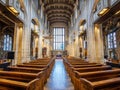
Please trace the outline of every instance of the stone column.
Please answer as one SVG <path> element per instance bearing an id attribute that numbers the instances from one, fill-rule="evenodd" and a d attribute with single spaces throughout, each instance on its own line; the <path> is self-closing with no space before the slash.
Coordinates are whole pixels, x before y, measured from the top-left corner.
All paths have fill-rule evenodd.
<path id="1" fill-rule="evenodd" d="M 18 54 L 18 30 L 17 32 L 18 28 L 16 23 L 15 25 L 14 32 L 14 39 L 13 43 L 14 41 L 13 46 L 13 51 L 15 52 L 15 56 L 13 61 L 12 59 L 12 65 L 16 65 L 17 63 L 18 56 L 17 58 Z"/>
<path id="2" fill-rule="evenodd" d="M 79 28 L 77 27 L 76 28 L 75 42 L 75 50 L 76 48 L 75 53 L 75 57 L 79 58 L 80 54 L 79 56 L 79 46 L 80 48 L 79 43 L 79 36 L 78 38 L 79 31 L 78 33 Z"/>
<path id="3" fill-rule="evenodd" d="M 88 41 L 87 49 L 88 47 L 87 52 L 87 60 L 90 62 L 95 62 L 96 60 L 96 56 L 95 43 L 94 29 L 94 22 L 93 24 L 94 21 L 93 14 L 92 10 L 93 2 L 89 0 L 87 3 L 87 9 L 88 7 L 87 11 L 89 11 L 85 14 L 87 14 L 87 43 Z"/>
<path id="4" fill-rule="evenodd" d="M 94 28 L 95 32 L 94 30 L 95 34 L 95 43 L 96 57 L 96 62 L 98 63 L 102 63 L 103 65 L 104 61 L 104 55 L 103 42 L 103 38 L 102 34 L 101 25 L 99 24 L 95 24 L 95 30 Z"/>
<path id="5" fill-rule="evenodd" d="M 93 25 L 89 25 L 88 23 L 89 27 L 89 28 L 87 32 L 87 36 L 88 48 L 87 50 L 88 54 L 87 58 L 89 62 L 95 62 L 96 58 L 95 59 L 96 55 L 95 42 L 94 34 L 94 30 Z"/>
<path id="6" fill-rule="evenodd" d="M 38 43 L 38 58 L 42 58 L 42 54 L 43 42 L 43 32 L 44 28 L 42 22 L 40 24 L 40 30 Z"/>
<path id="7" fill-rule="evenodd" d="M 23 62 L 29 62 L 30 60 L 30 45 L 31 31 L 29 27 L 31 26 L 25 25 L 25 29 L 24 27 L 25 31 L 24 29 L 23 42 Z"/>
<path id="8" fill-rule="evenodd" d="M 23 27 L 22 26 L 18 26 L 17 31 L 17 39 L 16 43 L 17 41 L 16 45 L 17 55 L 17 64 L 22 63 L 22 41 L 21 43 L 22 39 L 23 31 Z"/>

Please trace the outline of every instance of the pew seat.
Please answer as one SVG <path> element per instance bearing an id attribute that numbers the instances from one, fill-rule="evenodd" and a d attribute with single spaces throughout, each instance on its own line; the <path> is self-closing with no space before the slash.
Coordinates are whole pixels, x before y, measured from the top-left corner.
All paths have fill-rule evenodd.
<path id="1" fill-rule="evenodd" d="M 44 68 L 48 66 L 46 65 L 40 65 L 30 64 L 32 65 L 28 64 L 19 64 L 16 66 L 21 67 L 31 67 L 40 68 Z"/>
<path id="2" fill-rule="evenodd" d="M 30 73 L 22 72 L 18 72 L 4 71 L 0 71 L 0 78 L 4 78 L 8 79 L 6 78 L 11 79 L 16 80 L 14 79 L 27 81 L 37 78 L 40 78 L 42 76 L 42 72 L 36 73 Z"/>
<path id="3" fill-rule="evenodd" d="M 15 71 L 28 72 L 38 73 L 38 72 L 46 70 L 46 68 L 38 68 L 26 67 L 22 67 L 12 66 L 8 66 L 8 70 L 11 71 Z"/>
<path id="4" fill-rule="evenodd" d="M 77 72 L 81 73 L 79 74 L 87 72 L 100 71 L 109 70 L 113 69 L 109 66 L 101 66 L 99 67 L 92 67 L 78 68 L 73 68 L 72 67 L 73 71 L 70 76 L 71 76 L 71 80 L 73 83 L 75 87 L 75 90 L 77 90 L 77 86 L 78 88 L 77 84 L 81 82 L 79 80 L 80 76 L 79 78 L 76 74 L 76 72 L 79 73 Z"/>
<path id="5" fill-rule="evenodd" d="M 80 90 L 82 88 L 82 84 L 80 78 L 84 78 L 92 82 L 104 80 L 117 77 L 120 77 L 120 70 L 102 70 L 104 71 L 99 71 L 87 72 L 81 73 L 77 71 L 75 71 L 75 77 L 77 78 L 76 82 L 77 80 L 76 87 L 77 89 L 75 90 Z"/>
<path id="6" fill-rule="evenodd" d="M 84 78 L 81 78 L 81 82 L 83 83 L 83 89 L 80 90 L 120 90 L 120 77 L 114 77 L 116 78 L 112 78 L 104 80 L 103 80 L 92 82 Z"/>
<path id="7" fill-rule="evenodd" d="M 72 67 L 76 68 L 89 67 L 100 66 L 104 66 L 101 64 L 94 64 L 90 65 L 92 64 L 88 64 L 86 65 L 69 65 Z"/>
<path id="8" fill-rule="evenodd" d="M 38 87 L 42 90 L 44 85 L 45 80 L 44 76 L 45 77 L 43 73 L 43 72 L 36 73 L 32 73 L 20 72 L 4 71 L 0 71 L 0 78 L 12 80 L 24 82 L 27 82 L 37 78 L 40 79 L 35 83 L 39 85 Z"/>
<path id="9" fill-rule="evenodd" d="M 39 80 L 37 79 L 35 79 L 29 82 L 23 82 L 11 80 L 5 79 L 0 78 L 0 90 L 38 90 L 40 89 L 36 86 L 35 86 L 37 81 Z"/>
<path id="10" fill-rule="evenodd" d="M 90 72 L 95 71 L 99 70 L 97 71 L 104 70 L 109 70 L 113 68 L 110 66 L 104 65 L 106 66 L 95 67 L 91 67 L 79 68 L 72 68 L 73 71 L 77 71 L 82 73 L 83 72 Z"/>

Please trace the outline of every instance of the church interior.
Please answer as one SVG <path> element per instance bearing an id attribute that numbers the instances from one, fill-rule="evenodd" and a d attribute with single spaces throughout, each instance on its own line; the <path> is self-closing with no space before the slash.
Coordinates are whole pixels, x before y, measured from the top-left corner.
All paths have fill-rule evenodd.
<path id="1" fill-rule="evenodd" d="M 0 90 L 120 90 L 120 0 L 0 0 Z"/>

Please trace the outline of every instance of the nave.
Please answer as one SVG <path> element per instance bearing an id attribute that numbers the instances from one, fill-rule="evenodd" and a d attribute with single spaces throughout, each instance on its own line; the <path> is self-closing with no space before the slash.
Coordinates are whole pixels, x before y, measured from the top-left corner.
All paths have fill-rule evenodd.
<path id="1" fill-rule="evenodd" d="M 120 0 L 0 0 L 0 90 L 54 90 L 56 89 L 71 90 L 120 90 Z M 56 59 L 56 57 L 62 57 L 62 59 Z"/>
<path id="2" fill-rule="evenodd" d="M 0 71 L 0 90 L 120 90 L 120 69 L 111 67 L 111 66 L 98 63 L 91 63 L 87 61 L 83 60 L 79 58 L 71 57 L 63 57 L 63 59 L 56 59 L 56 57 L 52 57 L 54 58 L 39 58 L 39 59 L 24 63 L 15 65 L 8 66 L 6 69 Z"/>
<path id="3" fill-rule="evenodd" d="M 46 86 L 45 84 L 44 90 L 74 90 L 74 87 L 72 83 L 71 84 L 71 80 L 65 69 L 63 62 L 63 59 L 56 59 L 55 62 L 55 64 L 52 71 L 50 76 L 48 80 Z"/>

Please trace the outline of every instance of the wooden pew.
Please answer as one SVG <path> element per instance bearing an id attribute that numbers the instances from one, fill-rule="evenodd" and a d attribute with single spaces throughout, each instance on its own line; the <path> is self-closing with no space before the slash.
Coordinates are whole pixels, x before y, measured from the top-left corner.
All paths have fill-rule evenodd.
<path id="1" fill-rule="evenodd" d="M 112 78 L 119 77 L 120 75 L 120 69 L 116 69 L 118 70 L 109 70 L 99 71 L 89 72 L 81 73 L 77 71 L 75 71 L 75 75 L 79 82 L 76 83 L 76 87 L 78 87 L 77 90 L 79 90 L 83 89 L 83 84 L 81 84 L 81 82 L 80 78 L 84 78 L 92 82 L 103 80 Z"/>
<path id="2" fill-rule="evenodd" d="M 53 57 L 50 61 L 49 59 L 49 63 L 48 61 L 47 66 L 46 64 L 44 68 L 44 65 L 35 65 L 37 64 L 33 65 L 32 66 L 32 62 L 31 65 L 26 64 L 18 65 L 18 67 L 16 66 L 11 66 L 13 67 L 9 66 L 8 68 L 10 71 L 14 71 L 25 72 L 33 73 L 37 73 L 41 71 L 44 71 L 44 83 L 48 82 L 47 81 L 48 76 L 49 77 L 51 71 L 55 61 Z"/>
<path id="3" fill-rule="evenodd" d="M 89 63 L 86 65 L 70 65 L 71 67 L 78 68 L 90 67 L 99 66 L 104 66 L 101 64 L 89 64 Z"/>
<path id="4" fill-rule="evenodd" d="M 90 63 L 90 65 L 88 64 L 86 65 L 76 65 L 72 66 L 74 65 L 68 67 L 68 69 L 67 69 L 70 76 L 71 77 L 73 72 L 72 68 L 81 68 L 90 67 L 88 68 L 93 67 L 99 67 L 104 65 L 100 64 L 95 64 L 91 65 Z"/>
<path id="5" fill-rule="evenodd" d="M 39 60 L 41 61 L 38 60 L 36 61 L 32 61 L 28 63 L 24 63 L 27 64 L 32 63 L 32 64 L 36 63 L 37 65 L 37 63 L 42 64 L 47 64 L 51 61 L 49 60 Z"/>
<path id="6" fill-rule="evenodd" d="M 74 64 L 72 65 L 69 61 L 64 58 L 63 62 L 64 62 L 65 68 L 67 69 L 67 71 L 70 71 L 68 70 L 69 67 L 76 67 L 77 68 L 77 67 L 85 67 L 88 66 L 88 67 L 91 67 L 91 65 L 101 66 L 101 64 L 96 64 L 96 63 L 88 63 L 89 62 L 83 61 L 83 60 L 79 60 L 79 61 L 77 61 L 77 63 L 76 63 L 76 61 L 73 60 L 74 63 L 76 63 L 76 64 Z M 77 64 L 78 63 L 78 64 Z"/>
<path id="7" fill-rule="evenodd" d="M 74 87 L 75 85 L 75 90 L 78 90 L 76 88 L 79 86 L 76 86 L 78 82 L 79 83 L 80 83 L 79 79 L 76 77 L 75 72 L 76 71 L 81 73 L 90 72 L 97 71 L 110 70 L 113 68 L 109 66 L 101 66 L 99 67 L 92 67 L 78 68 L 72 68 L 71 79 L 72 83 L 73 81 Z"/>
<path id="8" fill-rule="evenodd" d="M 31 67 L 40 68 L 44 68 L 48 66 L 46 65 L 42 65 L 30 64 L 32 65 L 28 64 L 17 64 L 18 67 Z"/>
<path id="9" fill-rule="evenodd" d="M 40 63 L 38 59 L 38 63 L 30 63 L 26 64 L 28 63 L 24 64 L 19 64 L 16 66 L 21 67 L 26 67 L 39 68 L 48 68 L 46 69 L 47 77 L 51 76 L 50 75 L 50 73 L 53 67 L 55 62 L 54 58 L 50 59 L 52 60 L 48 60 L 50 61 L 45 64 L 41 64 L 41 61 Z M 37 62 L 37 61 L 36 60 L 36 62 Z"/>
<path id="10" fill-rule="evenodd" d="M 120 69 L 114 69 L 114 70 L 105 70 L 105 71 L 84 72 L 84 73 L 80 73 L 81 72 L 75 71 L 75 73 L 77 78 L 86 78 L 90 80 L 97 80 L 100 79 L 101 80 L 103 76 L 103 78 L 105 77 L 106 78 L 108 77 L 109 78 L 110 76 L 115 76 L 120 74 Z M 109 77 L 108 77 L 109 76 Z M 96 79 L 97 78 L 97 79 Z"/>
<path id="11" fill-rule="evenodd" d="M 72 68 L 73 71 L 77 71 L 81 73 L 84 72 L 90 72 L 95 71 L 108 70 L 112 69 L 112 67 L 110 66 L 104 65 L 106 66 L 95 67 L 91 67 L 79 68 Z"/>
<path id="12" fill-rule="evenodd" d="M 85 63 L 87 62 L 81 63 L 82 62 L 78 62 L 74 63 L 69 63 L 74 66 L 75 65 L 86 65 L 88 64 L 93 65 L 97 63 L 87 63 L 89 62 Z"/>
<path id="13" fill-rule="evenodd" d="M 66 58 L 62 58 L 65 59 L 63 61 L 66 69 L 69 74 L 71 73 L 71 67 L 78 68 L 91 67 L 95 66 L 94 67 L 102 66 L 102 64 L 92 63 L 88 63 L 87 61 L 81 60 L 67 60 Z"/>
<path id="14" fill-rule="evenodd" d="M 46 74 L 47 78 L 48 78 L 50 74 L 49 73 L 51 72 L 50 68 L 53 68 L 49 65 L 37 65 L 33 64 L 35 65 L 30 64 L 32 65 L 26 64 L 18 64 L 17 67 L 32 68 L 34 68 L 41 69 L 46 68 Z"/>
<path id="15" fill-rule="evenodd" d="M 63 58 L 64 60 L 63 62 L 64 62 L 65 68 L 66 68 L 66 70 L 67 70 L 68 74 L 70 75 L 71 79 L 72 79 L 73 76 L 72 74 L 73 74 L 73 69 L 72 68 L 85 68 L 85 67 L 89 67 L 90 68 L 90 67 L 100 67 L 100 66 L 103 66 L 102 64 L 96 64 L 96 63 L 88 63 L 89 62 L 83 61 L 83 60 L 76 60 L 74 61 L 74 60 L 67 60 L 67 59 Z M 72 80 L 73 81 L 73 80 Z"/>
<path id="16" fill-rule="evenodd" d="M 32 68 L 28 67 L 22 67 L 12 66 L 8 66 L 8 70 L 11 71 L 17 71 L 24 72 L 37 73 L 41 71 L 45 71 L 47 69 L 45 68 L 34 68 L 30 67 Z"/>
<path id="17" fill-rule="evenodd" d="M 39 80 L 38 79 L 36 83 L 37 85 L 36 86 L 41 90 L 42 90 L 44 86 L 44 81 L 43 83 L 44 79 L 43 76 L 44 78 L 43 73 L 44 72 L 34 73 L 30 73 L 22 72 L 18 72 L 4 71 L 0 71 L 0 78 L 12 80 L 24 82 L 28 82 L 34 79 L 38 78 Z"/>
<path id="18" fill-rule="evenodd" d="M 42 74 L 42 72 L 36 73 L 31 73 L 23 72 L 19 72 L 5 71 L 0 71 L 0 78 L 12 79 L 13 80 L 18 80 L 23 81 L 21 80 L 26 81 L 28 81 L 36 78 L 40 78 Z"/>
<path id="19" fill-rule="evenodd" d="M 10 66 L 8 67 L 9 71 L 21 72 L 34 73 L 38 73 L 42 71 L 43 73 L 41 78 L 44 85 L 47 81 L 47 77 L 48 79 L 47 74 L 46 72 L 47 68 L 34 68 L 24 67 Z"/>
<path id="20" fill-rule="evenodd" d="M 81 82 L 83 83 L 83 87 L 85 88 L 81 89 L 78 90 L 120 90 L 120 77 L 114 77 L 116 78 L 112 78 L 98 81 L 92 82 L 91 82 L 88 80 L 84 78 L 81 78 Z"/>
<path id="21" fill-rule="evenodd" d="M 11 80 L 5 79 L 0 78 L 0 90 L 39 90 L 39 88 L 35 85 L 37 85 L 36 82 L 40 79 L 35 79 L 29 82 L 23 82 Z"/>
<path id="22" fill-rule="evenodd" d="M 114 79 L 111 79 L 111 78 L 118 78 L 120 76 L 119 72 L 120 73 L 119 70 L 118 71 L 109 71 L 112 72 L 112 75 L 109 73 L 108 72 L 110 68 L 105 69 L 105 71 L 104 70 L 103 68 L 99 68 L 102 67 L 102 65 L 97 67 L 91 67 L 91 66 L 88 69 L 85 70 L 85 69 L 83 69 L 84 68 L 87 67 L 87 66 L 84 67 L 81 67 L 81 69 L 78 70 L 79 66 L 81 66 L 81 65 L 86 65 L 87 63 L 84 63 L 84 62 L 78 62 L 78 61 L 76 61 L 75 62 L 71 60 L 71 61 L 69 60 L 68 61 L 64 61 L 65 67 L 67 68 L 68 72 L 70 70 L 71 73 L 71 66 L 75 66 L 75 67 L 72 67 L 72 70 L 77 72 L 77 69 L 79 73 L 81 71 L 81 73 L 78 74 L 82 74 L 86 72 L 86 75 L 88 75 L 88 76 L 85 76 L 83 75 L 83 76 L 78 76 L 78 77 L 76 76 L 76 73 L 75 76 L 78 78 L 79 81 L 81 82 L 82 81 L 81 78 L 85 78 L 85 80 L 87 80 L 85 83 L 83 80 L 84 84 L 82 85 L 81 83 L 79 84 L 76 82 L 78 84 L 78 86 L 80 85 L 80 87 L 74 90 L 120 90 L 120 86 L 119 86 L 120 84 L 119 83 L 117 84 L 118 86 L 117 88 L 115 87 L 115 83 L 117 83 L 117 81 L 113 81 Z M 95 75 L 92 74 L 92 75 L 90 75 L 88 73 L 97 72 L 97 69 L 94 69 L 99 67 L 98 71 L 99 70 L 99 72 L 101 72 L 102 74 L 100 74 L 98 75 L 94 73 Z M 110 86 L 108 81 L 111 81 L 112 82 Z M 108 86 L 107 86 L 107 88 L 106 88 L 106 85 L 109 85 L 110 88 L 108 88 Z M 99 87 L 99 83 L 102 83 L 100 86 L 101 86 L 101 87 Z M 111 85 L 114 85 L 112 88 L 110 87 Z M 87 81 L 90 82 L 90 83 L 87 84 Z M 101 89 L 101 87 L 104 87 L 104 88 Z M 92 68 L 90 72 L 90 68 Z M 85 87 L 89 87 L 85 89 Z M 89 63 L 88 63 L 88 66 L 89 66 Z M 107 73 L 104 72 L 107 71 Z M 102 86 L 102 84 L 105 84 Z M 96 86 L 97 88 L 94 88 Z M 103 72 L 101 72 L 102 70 Z M 71 76 L 73 76 L 72 74 Z M 90 77 L 88 78 L 88 76 Z M 87 72 L 87 71 L 89 71 Z M 103 83 L 103 82 L 105 82 Z M 93 85 L 93 84 L 95 84 Z M 90 87 L 90 86 L 92 86 Z M 69 61 L 69 62 L 68 62 Z M 75 65 L 76 65 L 76 66 Z M 111 79 L 111 80 L 110 79 Z M 116 79 L 117 80 L 117 79 Z M 102 80 L 102 81 L 101 81 Z M 95 82 L 95 83 L 94 83 Z M 114 83 L 114 84 L 113 84 Z M 81 84 L 81 85 L 80 84 Z M 119 85 L 118 85 L 119 84 Z M 95 85 L 95 86 L 94 86 Z M 105 86 L 105 87 L 104 86 Z"/>
<path id="23" fill-rule="evenodd" d="M 8 87 L 10 86 L 6 85 L 6 82 L 3 83 L 5 84 L 0 84 L 0 90 L 43 90 L 44 84 L 47 80 L 46 71 L 49 70 L 51 70 L 54 64 L 54 58 L 51 60 L 42 61 L 38 60 L 40 61 L 36 60 L 34 61 L 29 63 L 29 66 L 28 63 L 20 65 L 17 66 L 19 67 L 15 66 L 10 66 L 8 67 L 9 71 L 6 71 L 0 72 L 0 80 L 4 79 L 6 81 L 9 81 L 10 85 L 12 85 L 12 87 Z M 16 84 L 13 82 L 19 83 L 20 81 L 20 83 L 25 85 L 28 87 L 25 87 L 25 89 L 21 87 L 20 88 L 18 83 L 15 87 L 14 85 Z M 34 84 L 34 81 L 36 79 L 38 80 L 36 80 Z M 33 81 L 33 85 L 31 84 L 30 83 L 32 83 Z M 50 71 L 49 72 L 50 75 Z M 28 85 L 30 84 L 30 86 Z M 36 65 L 37 64 L 39 65 Z"/>
<path id="24" fill-rule="evenodd" d="M 46 72 L 48 78 L 49 76 L 49 67 L 51 66 L 47 65 L 34 65 L 30 64 L 32 65 L 26 64 L 19 64 L 15 66 L 20 67 L 29 68 L 33 68 L 42 69 L 46 68 Z"/>

